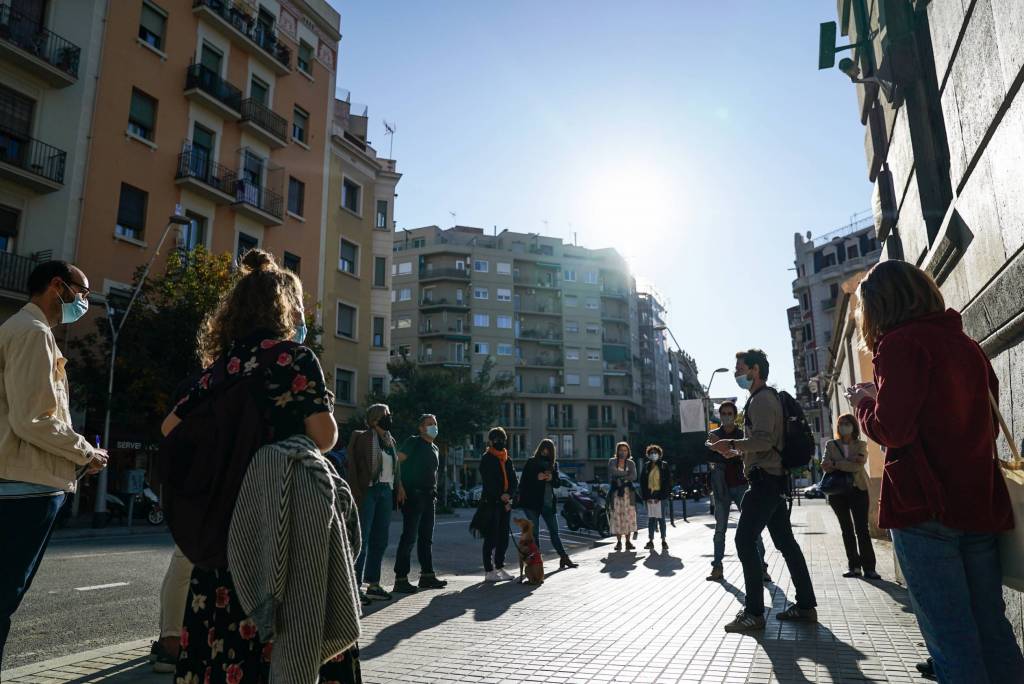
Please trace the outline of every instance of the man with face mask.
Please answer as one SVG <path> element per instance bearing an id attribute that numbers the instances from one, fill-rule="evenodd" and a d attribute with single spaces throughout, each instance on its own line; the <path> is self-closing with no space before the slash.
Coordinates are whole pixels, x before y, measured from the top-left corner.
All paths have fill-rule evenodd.
<path id="1" fill-rule="evenodd" d="M 447 582 L 436 577 L 432 563 L 432 542 L 435 514 L 435 500 L 437 496 L 437 475 L 439 464 L 439 452 L 435 441 L 439 433 L 437 418 L 431 414 L 423 414 L 418 421 L 418 434 L 407 438 L 398 448 L 398 459 L 401 465 L 397 499 L 403 518 L 403 528 L 397 550 L 394 569 L 395 575 L 394 593 L 414 594 L 420 589 L 438 589 L 446 586 Z M 420 570 L 418 588 L 408 581 L 413 546 L 416 546 Z"/>
<path id="2" fill-rule="evenodd" d="M 724 630 L 728 632 L 749 632 L 765 630 L 764 608 L 763 567 L 756 546 L 756 540 L 767 526 L 774 543 L 783 556 L 793 581 L 796 604 L 775 615 L 778 620 L 817 622 L 816 600 L 805 558 L 793 534 L 789 513 L 785 498 L 787 483 L 780 453 L 784 445 L 784 413 L 777 392 L 766 385 L 770 366 L 766 355 L 760 348 L 736 353 L 736 380 L 740 388 L 751 392 L 744 411 L 745 434 L 743 438 L 726 438 L 709 445 L 712 450 L 727 458 L 741 458 L 749 485 L 743 499 L 735 537 L 737 553 L 743 566 L 745 586 L 745 607 Z"/>
<path id="3" fill-rule="evenodd" d="M 29 302 L 0 327 L 0 521 L 0 548 L 2 555 L 0 574 L 0 661 L 10 628 L 12 616 L 30 586 L 46 548 L 54 522 L 67 494 L 75 492 L 80 478 L 100 471 L 107 465 L 106 451 L 92 447 L 87 439 L 72 429 L 65 362 L 51 328 L 79 320 L 88 310 L 89 284 L 84 272 L 62 261 L 50 261 L 38 265 L 28 277 Z"/>

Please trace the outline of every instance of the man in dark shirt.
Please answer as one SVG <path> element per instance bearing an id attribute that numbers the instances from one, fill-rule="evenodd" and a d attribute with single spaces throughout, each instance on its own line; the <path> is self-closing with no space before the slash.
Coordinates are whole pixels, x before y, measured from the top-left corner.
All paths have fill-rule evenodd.
<path id="1" fill-rule="evenodd" d="M 432 542 L 435 514 L 435 501 L 437 494 L 437 474 L 439 463 L 438 448 L 434 442 L 438 433 L 437 418 L 431 414 L 424 414 L 419 419 L 418 434 L 407 438 L 398 448 L 401 478 L 397 495 L 403 518 L 403 528 L 396 554 L 394 592 L 410 594 L 419 590 L 408 581 L 412 548 L 416 546 L 420 570 L 419 589 L 443 588 L 448 582 L 437 579 L 432 566 Z"/>
<path id="2" fill-rule="evenodd" d="M 714 551 L 711 574 L 705 579 L 709 581 L 720 581 L 724 578 L 722 562 L 724 557 L 726 531 L 728 527 L 730 509 L 733 503 L 740 509 L 742 498 L 747 488 L 747 481 L 743 474 L 743 465 L 736 459 L 727 459 L 714 451 L 708 450 L 707 460 L 712 464 L 713 470 L 710 476 L 715 518 Z M 744 435 L 743 430 L 736 425 L 737 407 L 733 401 L 725 401 L 720 405 L 719 414 L 721 427 L 709 433 L 709 441 L 713 443 L 721 439 L 742 439 Z M 762 539 L 758 536 L 757 549 L 763 564 L 764 550 Z M 764 581 L 771 581 L 770 577 L 765 566 Z"/>

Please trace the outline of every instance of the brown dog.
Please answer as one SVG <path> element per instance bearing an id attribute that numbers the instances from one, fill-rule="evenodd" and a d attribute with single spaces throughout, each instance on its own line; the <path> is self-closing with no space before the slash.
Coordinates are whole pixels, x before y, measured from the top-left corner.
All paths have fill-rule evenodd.
<path id="1" fill-rule="evenodd" d="M 541 585 L 544 580 L 543 560 L 535 539 L 533 525 L 529 520 L 517 517 L 514 521 L 521 531 L 517 547 L 519 558 L 519 582 L 525 576 L 527 583 L 531 585 Z"/>

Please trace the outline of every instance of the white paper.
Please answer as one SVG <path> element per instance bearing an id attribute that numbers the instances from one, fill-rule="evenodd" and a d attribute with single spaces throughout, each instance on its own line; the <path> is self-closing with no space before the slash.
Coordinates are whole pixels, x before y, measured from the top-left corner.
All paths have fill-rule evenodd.
<path id="1" fill-rule="evenodd" d="M 661 501 L 655 500 L 649 500 L 647 503 L 647 514 L 648 518 L 654 518 L 658 519 L 662 518 L 662 508 Z"/>
<path id="2" fill-rule="evenodd" d="M 706 405 L 703 399 L 691 399 L 679 401 L 680 411 L 680 431 L 684 433 L 693 432 L 706 432 L 708 428 L 705 409 Z"/>

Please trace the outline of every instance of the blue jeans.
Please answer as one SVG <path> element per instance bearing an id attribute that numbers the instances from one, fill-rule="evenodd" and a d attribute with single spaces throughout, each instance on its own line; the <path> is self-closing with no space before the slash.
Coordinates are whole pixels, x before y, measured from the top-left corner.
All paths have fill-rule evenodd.
<path id="1" fill-rule="evenodd" d="M 0 647 L 0 664 L 11 626 L 11 619 L 31 585 L 48 544 L 54 523 L 65 499 L 65 494 L 61 493 L 57 495 L 8 499 L 0 499 L 0 548 L 2 552 L 0 559 Z"/>
<path id="2" fill-rule="evenodd" d="M 543 518 L 550 536 L 552 545 L 556 552 L 561 556 L 566 556 L 567 554 L 560 538 L 555 508 L 553 507 L 546 507 L 541 511 L 536 511 L 523 508 L 526 517 L 532 522 L 534 529 L 534 535 L 540 550 L 539 525 L 540 519 Z"/>
<path id="3" fill-rule="evenodd" d="M 732 487 L 724 487 L 722 491 L 715 490 L 714 499 L 715 530 L 713 539 L 714 549 L 714 555 L 712 566 L 721 566 L 725 551 L 725 540 L 731 507 L 734 503 L 739 511 L 741 503 L 747 488 L 746 484 Z M 765 551 L 761 534 L 756 538 L 756 546 L 758 554 L 763 564 L 764 555 Z"/>
<path id="4" fill-rule="evenodd" d="M 995 535 L 964 532 L 930 521 L 914 526 L 892 531 L 895 551 L 910 591 L 914 610 L 940 682 L 1024 683 L 1024 658 L 1005 614 L 999 552 Z"/>
<path id="5" fill-rule="evenodd" d="M 392 487 L 386 483 L 377 483 L 368 489 L 359 512 L 362 537 L 361 549 L 356 561 L 356 571 L 360 587 L 364 580 L 371 585 L 380 583 L 382 561 L 388 544 L 392 507 Z"/>

